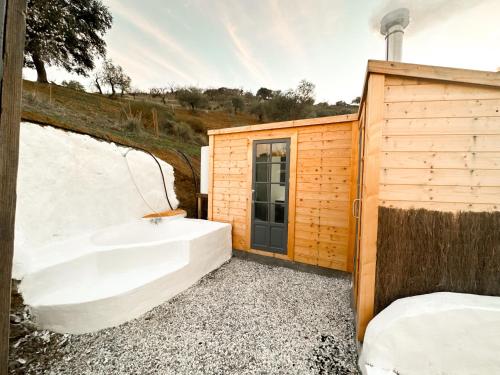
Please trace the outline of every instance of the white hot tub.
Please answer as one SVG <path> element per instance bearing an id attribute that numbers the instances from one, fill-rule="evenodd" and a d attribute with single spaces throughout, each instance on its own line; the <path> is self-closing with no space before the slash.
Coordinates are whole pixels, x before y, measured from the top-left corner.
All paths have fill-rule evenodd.
<path id="1" fill-rule="evenodd" d="M 51 245 L 37 253 L 42 255 L 33 261 L 20 286 L 25 303 L 30 306 L 36 321 L 40 327 L 63 333 L 84 333 L 118 325 L 139 316 L 191 286 L 203 276 L 219 267 L 231 257 L 231 226 L 227 224 L 194 219 L 174 218 L 163 218 L 158 224 L 146 218 L 102 230 L 96 233 Z"/>

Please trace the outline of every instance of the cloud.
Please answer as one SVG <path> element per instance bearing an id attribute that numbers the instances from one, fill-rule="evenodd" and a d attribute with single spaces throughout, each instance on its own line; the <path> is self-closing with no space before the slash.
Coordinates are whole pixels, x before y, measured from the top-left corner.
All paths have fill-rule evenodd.
<path id="1" fill-rule="evenodd" d="M 114 0 L 107 0 L 107 3 L 111 5 L 113 13 L 119 14 L 132 24 L 142 33 L 148 35 L 161 44 L 176 55 L 176 60 L 179 58 L 185 60 L 182 65 L 186 67 L 186 63 L 195 71 L 197 76 L 205 76 L 210 75 L 207 68 L 202 64 L 199 63 L 200 59 L 184 48 L 175 40 L 168 35 L 167 31 L 159 28 L 141 16 L 136 12 L 125 6 L 118 1 Z M 177 75 L 184 76 L 191 76 L 190 73 L 179 67 L 173 67 L 172 65 L 164 63 L 173 71 L 175 70 Z"/>
<path id="2" fill-rule="evenodd" d="M 268 20 L 271 25 L 273 25 L 272 30 L 277 35 L 277 39 L 280 44 L 287 49 L 294 58 L 300 58 L 304 57 L 304 51 L 302 47 L 301 39 L 293 30 L 284 14 L 283 9 L 289 9 L 288 6 L 280 5 L 278 0 L 269 0 L 270 19 Z"/>
<path id="3" fill-rule="evenodd" d="M 379 32 L 380 28 L 380 21 L 385 14 L 393 10 L 400 8 L 408 8 L 410 12 L 410 26 L 413 33 L 419 32 L 429 26 L 444 21 L 453 16 L 475 7 L 481 4 L 498 0 L 387 0 L 380 3 L 373 13 L 371 19 L 370 23 L 374 32 Z"/>
<path id="4" fill-rule="evenodd" d="M 165 70 L 173 74 L 184 82 L 180 83 L 194 84 L 194 80 L 193 77 L 176 68 L 176 67 L 166 62 L 166 60 L 149 49 L 135 45 L 128 47 L 127 54 L 114 49 L 110 50 L 110 55 L 117 62 L 124 67 L 126 72 L 133 78 L 133 82 L 141 86 L 144 81 L 147 81 L 159 76 L 165 76 L 164 71 Z M 137 56 L 133 59 L 130 59 L 130 54 Z M 162 70 L 155 68 L 157 67 L 152 67 L 150 63 L 152 63 Z"/>
<path id="5" fill-rule="evenodd" d="M 245 67 L 252 75 L 263 83 L 268 83 L 270 80 L 270 76 L 262 65 L 252 54 L 249 48 L 238 35 L 235 27 L 230 21 L 226 21 L 224 24 L 226 30 L 235 48 L 235 53 L 240 61 Z"/>

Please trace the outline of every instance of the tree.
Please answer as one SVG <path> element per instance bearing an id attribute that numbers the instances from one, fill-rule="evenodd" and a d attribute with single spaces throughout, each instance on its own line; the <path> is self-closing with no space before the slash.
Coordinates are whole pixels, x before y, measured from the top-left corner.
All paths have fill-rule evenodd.
<path id="1" fill-rule="evenodd" d="M 360 104 L 361 100 L 361 97 L 359 96 L 357 97 L 356 98 L 352 100 L 351 104 Z"/>
<path id="2" fill-rule="evenodd" d="M 272 99 L 266 101 L 267 104 L 266 113 L 270 119 L 279 121 L 290 120 L 307 117 L 312 113 L 312 109 L 314 102 L 314 95 L 315 85 L 312 83 L 305 80 L 302 80 L 295 90 L 290 89 L 284 93 L 277 91 L 273 93 Z"/>
<path id="3" fill-rule="evenodd" d="M 158 97 L 162 98 L 161 99 L 163 104 L 166 104 L 166 99 L 169 93 L 171 92 L 171 88 L 161 87 L 157 88 L 151 88 L 150 90 L 150 94 L 153 98 Z"/>
<path id="4" fill-rule="evenodd" d="M 348 106 L 348 104 L 344 101 L 338 101 L 334 104 L 337 106 L 340 106 L 345 107 L 343 106 Z"/>
<path id="5" fill-rule="evenodd" d="M 85 91 L 85 89 L 83 85 L 78 81 L 74 80 L 70 80 L 68 81 L 64 80 L 61 84 L 62 86 L 78 91 Z"/>
<path id="6" fill-rule="evenodd" d="M 116 89 L 119 84 L 119 72 L 117 66 L 114 65 L 111 60 L 105 60 L 103 66 L 103 73 L 102 78 L 105 83 L 106 84 L 111 88 L 111 92 L 112 92 L 111 96 L 115 96 L 116 92 Z"/>
<path id="7" fill-rule="evenodd" d="M 298 86 L 293 94 L 299 102 L 303 104 L 307 104 L 311 105 L 314 104 L 315 95 L 314 90 L 315 92 L 315 85 L 312 83 L 305 80 L 301 80 Z"/>
<path id="8" fill-rule="evenodd" d="M 102 67 L 99 71 L 95 73 L 94 78 L 94 85 L 102 95 L 103 93 L 103 87 L 108 86 L 111 90 L 111 96 L 114 97 L 118 89 L 122 95 L 130 89 L 131 83 L 131 78 L 127 75 L 125 73 L 122 67 L 116 64 L 116 66 L 109 58 L 103 61 Z"/>
<path id="9" fill-rule="evenodd" d="M 176 96 L 181 105 L 190 106 L 193 111 L 197 108 L 201 107 L 205 103 L 206 99 L 202 92 L 199 88 L 193 87 L 185 88 L 176 91 Z"/>
<path id="10" fill-rule="evenodd" d="M 252 114 L 258 116 L 259 122 L 262 122 L 266 116 L 267 114 L 267 103 L 259 102 L 257 103 L 251 107 L 250 112 Z"/>
<path id="11" fill-rule="evenodd" d="M 274 93 L 273 92 L 273 91 L 264 87 L 262 87 L 256 92 L 256 96 L 262 100 L 268 100 L 272 98 Z"/>
<path id="12" fill-rule="evenodd" d="M 127 75 L 124 72 L 121 66 L 118 66 L 118 85 L 117 85 L 120 91 L 121 96 L 125 95 L 123 94 L 130 91 L 131 85 L 131 78 Z"/>
<path id="13" fill-rule="evenodd" d="M 102 76 L 102 72 L 96 72 L 95 74 L 94 72 L 93 78 L 94 82 L 93 83 L 94 85 L 101 95 L 103 95 L 102 84 L 102 82 L 101 84 L 103 78 Z"/>
<path id="14" fill-rule="evenodd" d="M 243 98 L 240 96 L 236 96 L 232 98 L 231 99 L 231 103 L 235 114 L 244 110 L 245 104 Z"/>
<path id="15" fill-rule="evenodd" d="M 27 17 L 26 38 L 24 54 L 24 65 L 31 68 L 35 68 L 37 72 L 37 82 L 48 83 L 45 65 L 51 65 L 63 67 L 67 71 L 86 76 L 95 66 L 94 59 L 98 56 L 105 56 L 106 46 L 103 36 L 112 24 L 112 17 L 107 7 L 102 4 L 100 0 L 27 0 Z"/>
<path id="16" fill-rule="evenodd" d="M 141 95 L 142 93 L 140 89 L 138 88 L 133 88 L 131 87 L 128 92 L 133 98 L 135 100 L 137 96 Z"/>

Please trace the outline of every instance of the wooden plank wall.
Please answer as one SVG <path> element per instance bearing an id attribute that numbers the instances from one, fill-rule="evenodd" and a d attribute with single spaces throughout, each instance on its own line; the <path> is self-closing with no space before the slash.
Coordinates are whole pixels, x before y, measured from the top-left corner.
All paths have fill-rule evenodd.
<path id="1" fill-rule="evenodd" d="M 352 135 L 352 122 L 303 128 L 298 130 L 298 151 L 297 174 L 295 253 L 294 260 L 305 263 L 342 270 L 351 271 L 348 264 L 349 220 Z"/>
<path id="2" fill-rule="evenodd" d="M 358 122 L 349 122 L 308 126 L 262 131 L 213 135 L 210 142 L 213 147 L 213 161 L 211 186 L 209 188 L 209 216 L 211 220 L 233 223 L 233 248 L 254 252 L 264 255 L 273 254 L 250 249 L 251 188 L 252 164 L 252 141 L 257 139 L 292 138 L 291 144 L 289 228 L 289 249 L 287 259 L 310 264 L 347 271 L 352 271 L 352 262 L 348 261 L 349 224 L 350 208 L 352 127 Z"/>
<path id="3" fill-rule="evenodd" d="M 248 159 L 248 149 L 251 142 L 245 137 L 245 133 L 244 134 L 230 135 L 210 136 L 213 140 L 211 145 L 211 170 L 210 174 L 211 178 L 209 190 L 209 219 L 216 221 L 227 222 L 232 224 L 233 247 L 237 249 L 245 249 L 249 248 L 249 242 L 246 237 L 247 227 L 248 181 L 247 177 L 250 172 L 251 165 Z"/>
<path id="4" fill-rule="evenodd" d="M 399 208 L 423 208 L 442 211 L 498 211 L 500 207 L 500 88 L 438 81 L 387 76 L 384 96 L 385 106 L 380 177 L 380 202 L 383 206 Z"/>

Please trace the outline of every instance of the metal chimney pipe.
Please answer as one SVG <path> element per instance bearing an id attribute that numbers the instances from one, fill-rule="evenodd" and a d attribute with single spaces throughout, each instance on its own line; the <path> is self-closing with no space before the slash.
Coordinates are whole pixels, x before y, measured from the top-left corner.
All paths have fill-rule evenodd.
<path id="1" fill-rule="evenodd" d="M 409 25 L 409 10 L 405 8 L 401 8 L 390 12 L 383 17 L 381 21 L 381 28 L 380 30 L 381 34 L 385 36 L 386 42 L 386 60 L 391 61 L 402 61 L 402 50 L 404 30 Z"/>

